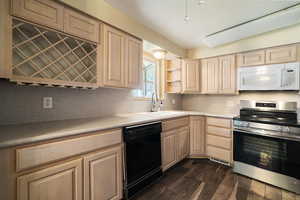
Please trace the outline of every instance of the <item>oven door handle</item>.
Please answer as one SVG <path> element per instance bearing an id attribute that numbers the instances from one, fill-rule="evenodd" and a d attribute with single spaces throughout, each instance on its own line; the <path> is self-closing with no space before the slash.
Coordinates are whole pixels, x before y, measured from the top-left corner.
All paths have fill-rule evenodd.
<path id="1" fill-rule="evenodd" d="M 290 137 L 279 136 L 278 134 L 272 134 L 270 133 L 275 133 L 277 132 L 269 131 L 267 132 L 269 133 L 264 133 L 252 131 L 236 128 L 234 128 L 233 133 L 238 132 L 246 133 L 248 134 L 262 136 L 267 137 L 280 139 L 284 140 L 288 140 L 300 142 L 300 138 L 296 138 Z"/>

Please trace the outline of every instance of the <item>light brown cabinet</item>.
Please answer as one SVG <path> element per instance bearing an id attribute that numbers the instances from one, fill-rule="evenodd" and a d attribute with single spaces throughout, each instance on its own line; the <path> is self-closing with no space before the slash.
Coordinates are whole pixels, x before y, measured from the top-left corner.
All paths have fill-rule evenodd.
<path id="1" fill-rule="evenodd" d="M 166 82 L 166 92 L 169 93 L 178 93 L 178 94 L 182 92 L 182 60 L 177 58 L 175 59 L 174 59 L 167 61 L 166 70 L 165 80 Z"/>
<path id="2" fill-rule="evenodd" d="M 170 119 L 172 120 L 163 121 L 162 126 L 162 165 L 163 171 L 167 170 L 168 169 L 185 158 L 189 155 L 189 118 L 187 117 L 182 117 L 184 118 Z"/>
<path id="3" fill-rule="evenodd" d="M 190 157 L 201 157 L 205 156 L 205 117 L 199 116 L 191 116 L 190 119 Z"/>
<path id="4" fill-rule="evenodd" d="M 126 34 L 112 27 L 107 25 L 103 25 L 104 45 L 104 52 L 103 50 L 104 58 L 104 63 L 102 69 L 103 74 L 102 79 L 103 86 L 107 87 L 126 88 L 140 88 L 142 79 L 142 68 L 143 48 L 142 41 Z"/>
<path id="5" fill-rule="evenodd" d="M 109 87 L 125 87 L 125 72 L 126 68 L 125 49 L 126 37 L 124 33 L 114 28 L 107 25 L 103 25 L 104 45 L 104 52 L 103 50 L 104 55 L 103 78 L 103 85 Z"/>
<path id="6" fill-rule="evenodd" d="M 42 143 L 35 145 L 26 146 L 16 149 L 12 148 L 10 154 L 16 154 L 16 158 L 11 160 L 16 168 L 16 173 L 12 173 L 12 168 L 9 169 L 11 181 L 14 181 L 17 176 L 17 183 L 16 188 L 12 188 L 12 191 L 17 191 L 18 200 L 55 200 L 59 199 L 70 200 L 92 200 L 96 199 L 107 200 L 117 200 L 122 199 L 123 195 L 122 190 L 123 175 L 122 168 L 122 160 L 121 129 L 113 129 L 111 130 L 93 132 L 85 136 L 76 136 L 65 140 Z"/>
<path id="7" fill-rule="evenodd" d="M 204 94 L 216 94 L 218 93 L 219 81 L 219 62 L 218 58 L 211 58 L 207 59 L 203 59 L 201 62 L 201 73 L 202 77 L 201 82 L 202 90 L 200 91 Z"/>
<path id="8" fill-rule="evenodd" d="M 177 159 L 180 160 L 184 159 L 185 158 L 189 155 L 189 127 L 184 127 L 179 130 L 177 134 Z"/>
<path id="9" fill-rule="evenodd" d="M 177 157 L 176 138 L 176 131 L 172 130 L 174 131 L 169 131 L 164 133 L 165 136 L 162 139 L 162 164 L 164 172 L 166 170 L 177 163 Z"/>
<path id="10" fill-rule="evenodd" d="M 266 64 L 282 63 L 293 62 L 297 61 L 297 46 L 295 45 L 289 45 L 291 46 L 286 46 L 271 48 L 266 50 Z"/>
<path id="11" fill-rule="evenodd" d="M 11 47 L 12 35 L 11 26 L 10 7 L 10 0 L 1 0 L 0 3 L 0 42 L 1 46 L 0 51 L 0 78 L 9 78 L 11 75 L 11 53 L 12 53 L 10 49 Z"/>
<path id="12" fill-rule="evenodd" d="M 229 119 L 218 118 L 212 117 L 207 117 L 206 124 L 206 153 L 209 157 L 230 163 L 232 163 L 232 152 L 233 154 L 232 145 L 232 121 Z"/>
<path id="13" fill-rule="evenodd" d="M 219 57 L 219 88 L 218 93 L 223 94 L 235 94 L 237 90 L 236 89 L 236 80 L 237 74 L 236 63 L 235 55 L 228 55 L 230 56 L 225 56 Z"/>
<path id="14" fill-rule="evenodd" d="M 140 88 L 142 83 L 142 72 L 143 52 L 143 45 L 142 41 L 132 37 L 133 36 L 127 36 L 126 53 L 126 57 L 127 61 L 126 66 L 126 87 L 129 88 Z"/>
<path id="15" fill-rule="evenodd" d="M 72 35 L 98 43 L 100 39 L 99 30 L 100 30 L 98 21 L 91 18 L 73 10 L 66 8 L 64 10 L 64 32 L 68 33 Z"/>
<path id="16" fill-rule="evenodd" d="M 248 66 L 262 65 L 265 64 L 265 50 L 256 50 L 258 51 L 254 51 L 243 53 L 237 54 L 237 62 L 239 67 Z"/>
<path id="17" fill-rule="evenodd" d="M 84 200 L 117 200 L 122 199 L 122 188 L 123 190 L 122 183 L 122 160 L 121 147 L 115 147 L 108 150 L 101 151 L 84 157 Z"/>
<path id="18" fill-rule="evenodd" d="M 67 200 L 82 200 L 82 190 L 83 186 L 82 179 L 82 160 L 80 159 L 52 167 L 44 169 L 40 171 L 32 173 L 22 176 L 17 179 L 17 183 L 18 191 L 17 189 L 18 200 L 45 200 L 43 199 L 52 200 L 56 200 L 60 199 Z"/>
<path id="19" fill-rule="evenodd" d="M 64 23 L 63 22 L 64 8 L 62 5 L 51 0 L 12 0 L 12 14 L 18 17 L 20 17 L 36 23 L 50 27 L 62 31 Z"/>
<path id="20" fill-rule="evenodd" d="M 182 61 L 182 92 L 185 93 L 200 93 L 200 63 L 198 59 L 196 60 L 191 60 L 187 59 Z"/>
<path id="21" fill-rule="evenodd" d="M 201 62 L 201 71 L 202 77 L 201 82 L 202 88 L 201 92 L 204 94 L 235 94 L 236 92 L 236 70 L 235 55 L 230 55 L 228 56 L 219 57 L 213 58 L 203 59 Z"/>

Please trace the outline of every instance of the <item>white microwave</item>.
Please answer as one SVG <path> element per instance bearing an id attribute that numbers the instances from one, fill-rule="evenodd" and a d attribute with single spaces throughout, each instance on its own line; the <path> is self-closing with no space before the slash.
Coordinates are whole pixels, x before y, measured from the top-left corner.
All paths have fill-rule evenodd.
<path id="1" fill-rule="evenodd" d="M 300 63 L 286 63 L 284 64 L 279 64 L 260 66 L 244 67 L 240 67 L 238 71 L 238 87 L 240 91 L 267 90 L 299 90 L 300 88 L 299 76 L 300 70 L 299 72 Z"/>

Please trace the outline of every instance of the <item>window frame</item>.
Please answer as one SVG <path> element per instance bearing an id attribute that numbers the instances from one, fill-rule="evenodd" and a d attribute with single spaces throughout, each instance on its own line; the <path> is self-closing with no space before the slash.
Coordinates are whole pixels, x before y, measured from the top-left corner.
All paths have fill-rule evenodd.
<path id="1" fill-rule="evenodd" d="M 147 52 L 144 52 L 143 55 L 143 59 L 142 78 L 142 85 L 141 89 L 143 92 L 144 93 L 143 96 L 137 96 L 133 95 L 134 99 L 139 100 L 151 101 L 152 97 L 146 97 L 146 85 L 145 83 L 149 82 L 154 84 L 154 90 L 156 94 L 157 92 L 157 79 L 158 79 L 157 75 L 158 65 L 159 63 L 157 59 L 155 59 L 153 55 Z M 146 76 L 146 71 L 144 65 L 144 60 L 147 60 L 151 62 L 155 63 L 155 79 L 152 81 L 150 81 L 145 78 Z"/>

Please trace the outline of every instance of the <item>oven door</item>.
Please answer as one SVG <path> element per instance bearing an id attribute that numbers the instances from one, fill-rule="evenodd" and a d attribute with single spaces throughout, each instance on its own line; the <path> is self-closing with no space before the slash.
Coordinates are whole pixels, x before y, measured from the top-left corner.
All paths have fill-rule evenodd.
<path id="1" fill-rule="evenodd" d="M 234 161 L 237 161 L 268 170 L 286 175 L 295 178 L 300 179 L 300 175 L 299 171 L 300 167 L 300 142 L 266 136 L 258 135 L 238 130 L 234 130 Z"/>

